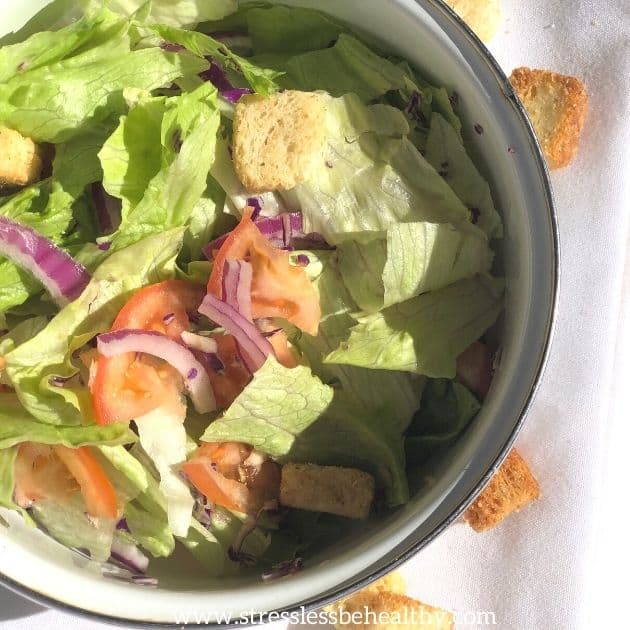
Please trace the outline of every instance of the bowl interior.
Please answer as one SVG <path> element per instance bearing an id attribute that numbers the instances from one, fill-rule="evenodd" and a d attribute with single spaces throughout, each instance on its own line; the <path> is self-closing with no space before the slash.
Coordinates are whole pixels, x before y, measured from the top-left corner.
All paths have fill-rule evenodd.
<path id="1" fill-rule="evenodd" d="M 530 401 L 546 353 L 555 299 L 557 249 L 552 205 L 545 168 L 530 129 L 505 80 L 479 44 L 440 2 L 405 0 L 366 2 L 359 0 L 284 0 L 284 4 L 311 6 L 346 21 L 381 44 L 383 48 L 407 59 L 437 84 L 458 92 L 466 143 L 491 186 L 494 200 L 505 221 L 505 236 L 500 245 L 507 286 L 507 305 L 502 327 L 502 356 L 490 395 L 477 419 L 453 447 L 425 467 L 418 492 L 406 506 L 354 529 L 351 539 L 343 539 L 309 559 L 307 569 L 291 579 L 291 588 L 282 580 L 263 585 L 258 575 L 207 580 L 182 553 L 172 564 L 155 563 L 155 571 L 162 578 L 160 588 L 149 591 L 103 578 L 97 568 L 56 545 L 38 532 L 25 530 L 12 516 L 10 529 L 0 527 L 0 569 L 14 589 L 28 588 L 31 594 L 112 618 L 165 623 L 179 623 L 182 614 L 211 614 L 217 610 L 239 615 L 246 611 L 266 611 L 325 601 L 341 591 L 381 572 L 436 535 L 462 509 L 505 452 Z M 46 2 L 12 3 L 6 26 L 17 26 Z M 472 131 L 475 123 L 483 126 L 482 136 Z M 98 588 L 100 597 L 89 596 Z"/>

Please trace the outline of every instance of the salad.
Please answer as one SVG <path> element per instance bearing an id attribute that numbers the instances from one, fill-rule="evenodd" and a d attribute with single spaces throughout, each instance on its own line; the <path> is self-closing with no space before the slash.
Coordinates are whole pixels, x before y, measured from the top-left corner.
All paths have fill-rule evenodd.
<path id="1" fill-rule="evenodd" d="M 458 95 L 428 82 L 406 61 L 390 56 L 331 18 L 313 10 L 231 0 L 82 0 L 56 0 L 18 31 L 0 39 L 0 141 L 23 147 L 30 158 L 22 173 L 16 151 L 0 148 L 0 489 L 0 518 L 12 509 L 62 543 L 89 556 L 115 576 L 151 585 L 151 559 L 170 557 L 180 545 L 213 577 L 249 569 L 270 577 L 291 573 L 316 549 L 372 514 L 397 508 L 422 488 L 422 464 L 456 439 L 474 417 L 490 385 L 494 347 L 486 335 L 503 309 L 503 281 L 493 270 L 493 246 L 503 229 L 488 185 L 469 156 L 463 138 L 472 131 L 458 117 Z"/>

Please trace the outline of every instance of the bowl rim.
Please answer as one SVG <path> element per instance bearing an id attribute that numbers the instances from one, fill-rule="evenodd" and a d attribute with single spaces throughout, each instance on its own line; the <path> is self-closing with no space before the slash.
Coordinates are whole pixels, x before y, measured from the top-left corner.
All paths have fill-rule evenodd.
<path id="1" fill-rule="evenodd" d="M 559 295 L 560 273 L 560 241 L 555 202 L 549 175 L 549 171 L 542 149 L 523 105 L 502 68 L 486 46 L 463 19 L 448 5 L 442 0 L 412 0 L 414 4 L 422 8 L 434 19 L 439 17 L 438 26 L 452 39 L 441 21 L 446 21 L 448 28 L 459 32 L 486 67 L 503 92 L 527 133 L 533 161 L 538 171 L 546 204 L 553 251 L 551 252 L 552 270 L 551 292 L 543 346 L 540 352 L 533 381 L 519 411 L 515 416 L 514 426 L 491 466 L 474 487 L 442 521 L 420 539 L 414 541 L 414 533 L 410 534 L 401 545 L 410 541 L 405 550 L 390 559 L 384 557 L 375 568 L 370 567 L 366 575 L 321 596 L 317 596 L 285 608 L 257 614 L 257 624 L 270 622 L 269 616 L 280 611 L 287 614 L 302 610 L 309 611 L 326 605 L 349 595 L 400 566 L 434 540 L 456 521 L 484 488 L 508 454 L 522 427 L 538 390 L 546 367 L 555 330 Z M 121 618 L 87 610 L 40 593 L 19 583 L 0 572 L 0 585 L 32 602 L 84 618 L 126 628 L 182 628 L 182 624 L 143 621 Z M 193 623 L 197 627 L 218 628 L 248 627 L 241 622 L 229 623 Z"/>

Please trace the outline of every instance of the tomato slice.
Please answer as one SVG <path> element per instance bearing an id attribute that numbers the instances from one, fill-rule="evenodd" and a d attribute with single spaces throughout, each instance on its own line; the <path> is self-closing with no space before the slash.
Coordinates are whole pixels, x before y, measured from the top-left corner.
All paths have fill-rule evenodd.
<path id="1" fill-rule="evenodd" d="M 67 500 L 73 493 L 80 491 L 83 497 L 89 514 L 93 517 L 115 519 L 118 515 L 118 505 L 116 493 L 106 474 L 89 447 L 73 449 L 61 445 L 49 446 L 27 442 L 20 445 L 15 465 L 15 500 L 21 507 L 29 507 L 32 502 L 47 499 L 59 501 Z"/>
<path id="2" fill-rule="evenodd" d="M 89 514 L 94 517 L 101 518 L 115 519 L 118 515 L 118 505 L 116 493 L 106 474 L 89 447 L 82 447 L 73 449 L 60 445 L 55 445 L 53 449 L 55 453 L 67 468 L 78 483 Z"/>
<path id="3" fill-rule="evenodd" d="M 220 409 L 226 409 L 243 390 L 251 379 L 251 375 L 240 359 L 234 337 L 230 335 L 214 334 L 209 336 L 217 342 L 217 356 L 221 365 L 217 365 L 211 361 L 210 357 L 204 353 L 198 352 L 193 353 L 206 369 L 211 383 L 217 404 Z"/>
<path id="4" fill-rule="evenodd" d="M 241 443 L 233 442 L 223 443 L 204 443 L 181 468 L 193 485 L 213 503 L 239 512 L 250 513 L 261 509 L 266 501 L 279 497 L 280 467 L 270 460 L 251 462 L 252 447 Z"/>
<path id="5" fill-rule="evenodd" d="M 24 508 L 28 508 L 32 502 L 44 499 L 51 499 L 62 502 L 79 490 L 79 486 L 68 469 L 56 455 L 50 446 L 26 442 L 20 445 L 15 462 L 15 487 L 14 494 L 16 503 Z"/>
<path id="6" fill-rule="evenodd" d="M 99 355 L 90 385 L 97 424 L 103 425 L 119 422 L 127 422 L 177 398 L 183 387 L 181 377 L 167 364 L 146 356 L 137 357 L 132 353 L 107 358 Z M 180 280 L 170 280 L 141 288 L 122 309 L 113 323 L 112 330 L 127 328 L 157 331 L 179 340 L 182 332 L 190 328 L 189 313 L 195 313 L 205 294 L 205 290 L 202 285 Z"/>
<path id="7" fill-rule="evenodd" d="M 222 299 L 222 285 L 225 261 L 229 259 L 241 259 L 250 262 L 253 270 L 252 287 L 252 313 L 254 318 L 282 317 L 310 334 L 317 334 L 321 313 L 318 295 L 303 268 L 292 266 L 289 262 L 289 253 L 273 247 L 269 241 L 262 235 L 251 219 L 251 211 L 247 211 L 238 226 L 231 232 L 214 256 L 213 268 L 208 284 L 208 293 Z"/>

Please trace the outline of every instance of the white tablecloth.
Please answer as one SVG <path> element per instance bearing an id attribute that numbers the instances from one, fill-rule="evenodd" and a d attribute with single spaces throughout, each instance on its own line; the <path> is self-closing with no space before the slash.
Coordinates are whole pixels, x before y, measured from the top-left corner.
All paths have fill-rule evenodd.
<path id="1" fill-rule="evenodd" d="M 457 524 L 403 567 L 411 594 L 428 603 L 458 612 L 458 628 L 483 627 L 489 623 L 504 629 L 531 630 L 623 627 L 623 608 L 628 561 L 622 557 L 628 547 L 621 510 L 627 511 L 628 493 L 623 477 L 629 442 L 627 412 L 630 407 L 630 270 L 625 263 L 629 241 L 630 183 L 629 132 L 630 106 L 630 9 L 626 0 L 505 0 L 502 28 L 489 46 L 507 73 L 519 65 L 546 68 L 581 77 L 587 84 L 590 106 L 579 155 L 572 165 L 552 174 L 562 242 L 561 289 L 556 333 L 543 383 L 517 444 L 539 478 L 543 498 L 493 531 L 481 535 Z M 106 627 L 54 611 L 44 611 L 8 593 L 0 592 L 0 630 Z M 614 567 L 620 568 L 620 578 L 613 578 Z"/>

